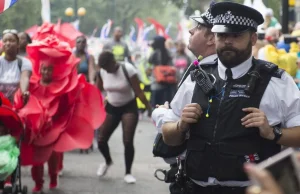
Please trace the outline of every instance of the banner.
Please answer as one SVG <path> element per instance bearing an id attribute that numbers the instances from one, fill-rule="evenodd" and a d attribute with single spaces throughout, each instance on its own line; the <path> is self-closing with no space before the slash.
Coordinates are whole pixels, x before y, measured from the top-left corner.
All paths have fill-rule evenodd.
<path id="1" fill-rule="evenodd" d="M 138 44 L 142 44 L 143 42 L 144 25 L 144 24 L 143 20 L 139 18 L 136 18 L 134 19 L 137 24 L 138 31 L 137 34 L 137 42 Z"/>
<path id="2" fill-rule="evenodd" d="M 50 4 L 50 0 L 41 0 L 41 6 L 42 4 L 41 11 L 41 15 L 43 22 L 51 22 L 51 11 Z"/>

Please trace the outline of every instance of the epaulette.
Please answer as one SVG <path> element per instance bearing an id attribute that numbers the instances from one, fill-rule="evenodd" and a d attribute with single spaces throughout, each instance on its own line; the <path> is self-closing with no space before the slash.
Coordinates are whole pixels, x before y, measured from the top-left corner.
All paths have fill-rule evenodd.
<path id="1" fill-rule="evenodd" d="M 279 68 L 277 65 L 270 62 L 265 61 L 261 60 L 254 59 L 255 64 L 260 66 L 260 70 L 268 73 L 272 75 L 272 77 L 281 78 L 281 77 L 285 70 Z"/>
<path id="2" fill-rule="evenodd" d="M 202 67 L 205 66 L 218 65 L 218 60 L 216 59 L 213 61 L 207 62 L 199 65 Z"/>

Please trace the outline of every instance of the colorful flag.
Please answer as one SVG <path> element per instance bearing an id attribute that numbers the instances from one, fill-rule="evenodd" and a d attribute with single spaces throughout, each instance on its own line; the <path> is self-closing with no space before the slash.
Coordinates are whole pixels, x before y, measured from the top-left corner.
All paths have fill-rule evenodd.
<path id="1" fill-rule="evenodd" d="M 148 21 L 152 24 L 153 24 L 156 30 L 157 35 L 165 37 L 166 39 L 170 38 L 166 32 L 165 29 L 162 24 L 159 23 L 159 22 L 152 18 L 148 18 Z"/>
<path id="2" fill-rule="evenodd" d="M 51 22 L 51 11 L 50 4 L 50 0 L 41 0 L 41 15 L 43 22 Z"/>
<path id="3" fill-rule="evenodd" d="M 0 13 L 4 12 L 6 10 L 15 4 L 18 0 L 0 0 Z"/>
<path id="4" fill-rule="evenodd" d="M 113 23 L 113 21 L 109 19 L 107 22 L 107 23 L 104 24 L 101 30 L 100 37 L 100 39 L 104 40 L 104 39 L 108 38 L 109 33 Z"/>

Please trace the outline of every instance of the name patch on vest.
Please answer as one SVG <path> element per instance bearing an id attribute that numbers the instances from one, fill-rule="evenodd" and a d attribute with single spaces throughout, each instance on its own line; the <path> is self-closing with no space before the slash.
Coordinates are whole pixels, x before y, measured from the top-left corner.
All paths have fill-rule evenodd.
<path id="1" fill-rule="evenodd" d="M 246 85 L 244 85 L 234 84 L 232 87 L 232 88 L 229 95 L 230 98 L 250 98 L 250 96 L 246 94 L 244 90 L 246 87 Z"/>

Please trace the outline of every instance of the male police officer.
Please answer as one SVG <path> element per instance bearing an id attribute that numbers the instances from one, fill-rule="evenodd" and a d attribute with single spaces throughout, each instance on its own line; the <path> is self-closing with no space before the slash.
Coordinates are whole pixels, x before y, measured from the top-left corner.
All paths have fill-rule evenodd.
<path id="1" fill-rule="evenodd" d="M 215 44 L 214 35 L 211 31 L 213 24 L 213 18 L 210 13 L 209 9 L 199 16 L 192 16 L 191 18 L 196 22 L 196 26 L 189 31 L 191 35 L 190 38 L 188 48 L 193 53 L 196 58 L 200 55 L 203 56 L 203 60 L 199 63 L 204 64 L 214 64 L 214 62 L 217 57 L 215 48 Z M 173 111 L 176 112 L 184 107 L 179 108 L 182 103 L 182 98 L 190 98 L 189 104 L 191 101 L 193 92 L 195 84 L 191 79 L 189 72 L 195 68 L 195 65 L 191 64 L 179 84 L 179 88 L 171 103 L 171 104 L 174 109 Z M 169 111 L 171 115 L 173 110 L 169 109 L 168 103 L 159 107 L 154 110 L 152 114 L 152 118 L 156 124 L 157 129 L 160 134 L 163 117 Z M 171 165 L 171 169 L 170 172 L 177 172 L 177 167 L 176 158 L 174 157 L 172 158 L 164 158 L 167 163 Z M 182 193 L 181 189 L 181 185 L 175 183 L 171 183 L 170 188 L 170 193 L 175 194 Z M 172 121 L 176 121 L 178 117 L 168 117 Z M 183 160 L 185 157 L 185 152 L 179 157 Z M 179 148 L 182 149 L 182 147 Z"/>
<path id="2" fill-rule="evenodd" d="M 261 14 L 252 8 L 235 3 L 223 2 L 214 5 L 211 9 L 211 13 L 215 20 L 212 30 L 215 34 L 217 53 L 219 58 L 215 65 L 201 67 L 215 78 L 214 88 L 208 93 L 195 75 L 196 85 L 194 91 L 191 104 L 183 98 L 181 103 L 186 105 L 177 116 L 180 117 L 177 122 L 167 122 L 162 125 L 164 140 L 168 145 L 179 145 L 186 139 L 186 132 L 189 131 L 189 137 L 187 141 L 187 151 L 185 169 L 187 175 L 191 180 L 190 185 L 190 194 L 210 194 L 215 193 L 242 194 L 250 183 L 243 171 L 243 162 L 260 162 L 280 151 L 280 145 L 300 147 L 300 94 L 292 79 L 287 73 L 268 62 L 255 60 L 251 55 L 252 46 L 256 43 L 257 37 L 256 31 L 258 25 L 262 24 L 264 20 Z"/>

